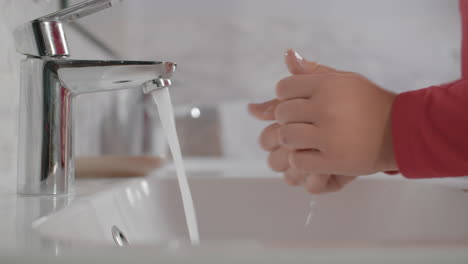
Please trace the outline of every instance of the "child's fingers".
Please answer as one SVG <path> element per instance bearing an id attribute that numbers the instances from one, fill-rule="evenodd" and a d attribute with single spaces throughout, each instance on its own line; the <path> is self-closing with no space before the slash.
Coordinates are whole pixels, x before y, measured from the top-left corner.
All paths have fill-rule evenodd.
<path id="1" fill-rule="evenodd" d="M 331 175 L 325 174 L 311 174 L 306 178 L 304 183 L 303 185 L 304 187 L 307 191 L 308 192 L 312 194 L 318 194 L 323 193 L 328 191 L 327 187 L 330 176 Z"/>
<path id="2" fill-rule="evenodd" d="M 303 123 L 312 124 L 316 123 L 318 118 L 316 106 L 314 105 L 310 99 L 291 99 L 293 100 L 282 101 L 276 108 L 275 113 L 275 117 L 278 123 L 282 124 L 297 123 Z"/>
<path id="3" fill-rule="evenodd" d="M 336 175 L 331 175 L 330 179 L 329 179 L 327 188 L 329 192 L 332 192 L 340 190 L 347 184 L 356 178 L 356 176 L 352 176 Z"/>
<path id="4" fill-rule="evenodd" d="M 321 152 L 316 150 L 311 149 L 309 150 L 301 150 L 291 151 L 289 155 L 289 161 L 290 167 L 298 171 L 313 173 L 318 174 L 328 174 L 330 167 L 327 160 L 325 160 Z"/>
<path id="5" fill-rule="evenodd" d="M 285 54 L 285 63 L 288 68 L 289 72 L 294 75 L 299 74 L 306 74 L 304 67 L 304 60 L 298 53 L 291 49 L 289 49 Z"/>
<path id="6" fill-rule="evenodd" d="M 297 150 L 311 149 L 322 150 L 323 141 L 320 136 L 316 126 L 310 124 L 298 123 L 292 123 L 280 127 L 278 132 L 279 144 L 284 147 L 291 149 L 299 149 Z"/>
<path id="7" fill-rule="evenodd" d="M 322 65 L 316 62 L 310 61 L 302 58 L 295 50 L 289 49 L 285 55 L 285 62 L 287 66 L 290 73 L 294 75 L 301 74 L 321 73 L 338 72 L 338 71 L 330 67 Z"/>
<path id="8" fill-rule="evenodd" d="M 259 139 L 260 146 L 265 150 L 267 151 L 271 151 L 275 150 L 280 146 L 279 141 L 278 132 L 280 125 L 276 123 L 274 123 L 265 128 L 262 132 Z"/>
<path id="9" fill-rule="evenodd" d="M 248 109 L 251 114 L 255 117 L 260 120 L 275 120 L 275 116 L 274 115 L 276 107 L 279 103 L 279 100 L 275 99 L 262 103 L 256 104 L 257 103 L 252 103 L 248 105 Z"/>
<path id="10" fill-rule="evenodd" d="M 284 179 L 286 183 L 293 186 L 297 186 L 303 183 L 308 175 L 308 173 L 302 172 L 297 171 L 291 168 L 288 168 L 284 173 Z"/>
<path id="11" fill-rule="evenodd" d="M 295 75 L 287 77 L 283 79 L 278 82 L 276 88 L 276 92 L 277 98 L 281 100 L 298 99 L 307 99 L 311 98 L 316 94 L 318 89 L 330 87 L 334 84 L 333 82 L 339 74 L 337 73 L 320 73 L 318 74 Z"/>
<path id="12" fill-rule="evenodd" d="M 340 190 L 346 185 L 352 181 L 357 177 L 355 176 L 334 175 L 322 174 L 312 174 L 308 175 L 303 185 L 304 187 L 309 193 L 314 194 L 326 193 L 331 192 L 335 192 Z"/>
<path id="13" fill-rule="evenodd" d="M 268 162 L 271 169 L 276 172 L 282 172 L 286 171 L 289 167 L 289 159 L 288 159 L 290 151 L 284 148 L 278 148 L 270 153 L 268 158 Z"/>

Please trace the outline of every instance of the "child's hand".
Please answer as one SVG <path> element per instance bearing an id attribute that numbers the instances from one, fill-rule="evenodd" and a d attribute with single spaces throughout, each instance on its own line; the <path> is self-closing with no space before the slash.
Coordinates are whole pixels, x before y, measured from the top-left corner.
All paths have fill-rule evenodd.
<path id="1" fill-rule="evenodd" d="M 277 98 L 262 104 L 250 104 L 249 109 L 253 115 L 262 120 L 276 120 L 276 122 L 265 129 L 260 138 L 260 143 L 264 149 L 270 152 L 269 161 L 270 167 L 276 171 L 284 172 L 287 182 L 294 185 L 303 183 L 310 192 L 315 193 L 337 190 L 357 176 L 396 169 L 391 138 L 391 108 L 395 95 L 377 86 L 364 77 L 355 73 L 343 72 L 301 59 L 294 51 L 287 51 L 286 64 L 293 75 L 283 79 L 277 84 L 276 91 Z"/>

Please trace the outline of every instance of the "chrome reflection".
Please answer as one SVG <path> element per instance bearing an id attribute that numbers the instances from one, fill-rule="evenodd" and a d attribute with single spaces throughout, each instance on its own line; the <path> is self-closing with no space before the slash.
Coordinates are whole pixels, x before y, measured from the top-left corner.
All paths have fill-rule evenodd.
<path id="1" fill-rule="evenodd" d="M 116 225 L 112 226 L 111 230 L 114 241 L 115 242 L 117 246 L 122 247 L 128 246 L 129 244 L 129 243 L 126 237 L 123 233 Z"/>

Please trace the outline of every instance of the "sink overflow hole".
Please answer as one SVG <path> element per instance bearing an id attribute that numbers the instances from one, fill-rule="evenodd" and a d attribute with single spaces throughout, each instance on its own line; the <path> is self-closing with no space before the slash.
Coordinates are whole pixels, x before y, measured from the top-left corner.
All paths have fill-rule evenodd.
<path id="1" fill-rule="evenodd" d="M 114 241 L 115 242 L 117 246 L 121 247 L 128 246 L 129 244 L 127 239 L 123 233 L 116 225 L 112 226 L 111 230 Z"/>

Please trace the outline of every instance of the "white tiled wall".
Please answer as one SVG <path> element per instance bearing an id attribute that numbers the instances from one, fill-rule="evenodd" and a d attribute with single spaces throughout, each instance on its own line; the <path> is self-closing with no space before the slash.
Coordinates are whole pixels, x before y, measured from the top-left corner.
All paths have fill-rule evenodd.
<path id="1" fill-rule="evenodd" d="M 253 121 L 247 115 L 244 103 L 251 100 L 264 100 L 273 95 L 274 83 L 287 74 L 281 58 L 284 50 L 291 47 L 297 49 L 305 57 L 342 69 L 360 72 L 390 90 L 401 91 L 420 88 L 454 79 L 459 76 L 459 54 L 460 32 L 457 0 L 378 0 L 300 0 L 282 1 L 260 0 L 250 1 L 244 0 L 230 1 L 202 0 L 196 1 L 182 0 L 164 1 L 142 0 L 127 1 L 115 8 L 83 20 L 83 24 L 104 39 L 125 58 L 165 60 L 176 61 L 179 65 L 176 80 L 177 85 L 172 88 L 173 98 L 177 105 L 186 104 L 222 104 L 223 126 L 229 130 L 225 142 L 240 142 L 244 144 L 226 144 L 226 153 L 233 157 L 260 156 L 255 137 L 263 124 Z M 0 170 L 9 170 L 13 167 L 16 150 L 16 119 L 18 86 L 18 63 L 20 56 L 15 55 L 13 43 L 10 34 L 15 25 L 56 8 L 55 1 L 15 0 L 0 0 L 0 123 Z M 103 57 L 89 43 L 72 45 L 74 57 L 79 58 Z M 82 122 L 94 127 L 99 119 L 89 120 L 85 118 Z M 92 104 L 97 97 L 87 97 L 83 101 Z M 105 111 L 105 105 L 95 103 L 100 111 Z"/>

